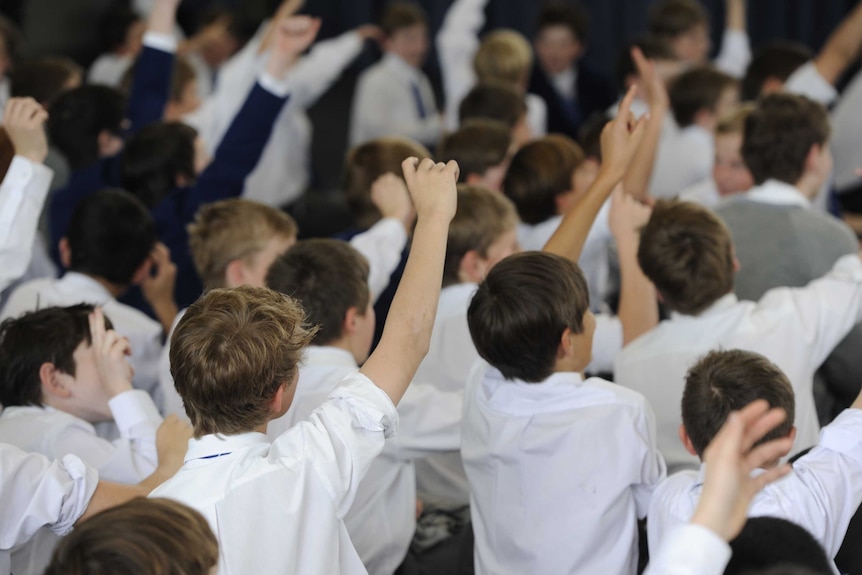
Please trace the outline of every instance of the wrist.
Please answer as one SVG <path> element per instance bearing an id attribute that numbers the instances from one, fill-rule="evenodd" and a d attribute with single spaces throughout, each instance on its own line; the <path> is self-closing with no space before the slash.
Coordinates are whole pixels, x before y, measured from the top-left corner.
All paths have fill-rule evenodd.
<path id="1" fill-rule="evenodd" d="M 109 381 L 106 387 L 109 399 L 113 399 L 124 393 L 131 391 L 134 389 L 130 381 L 125 379 L 118 379 Z"/>

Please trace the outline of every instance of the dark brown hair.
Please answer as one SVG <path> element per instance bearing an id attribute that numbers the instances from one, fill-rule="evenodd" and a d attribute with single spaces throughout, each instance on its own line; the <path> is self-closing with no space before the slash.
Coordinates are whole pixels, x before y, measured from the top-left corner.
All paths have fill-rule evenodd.
<path id="1" fill-rule="evenodd" d="M 709 18 L 702 5 L 694 0 L 665 0 L 652 5 L 648 17 L 648 29 L 651 34 L 672 40 L 688 32 L 696 26 L 703 25 L 709 26 Z"/>
<path id="2" fill-rule="evenodd" d="M 381 20 L 380 24 L 385 36 L 390 37 L 400 30 L 412 27 L 418 25 L 427 25 L 427 21 L 425 13 L 419 5 L 409 2 L 392 2 L 386 9 Z"/>
<path id="3" fill-rule="evenodd" d="M 499 82 L 484 82 L 476 85 L 459 104 L 459 120 L 462 125 L 473 119 L 484 119 L 498 121 L 513 129 L 524 119 L 527 113 L 527 109 L 523 95 L 511 85 Z"/>
<path id="4" fill-rule="evenodd" d="M 669 92 L 670 101 L 675 120 L 681 129 L 694 124 L 698 113 L 704 110 L 715 113 L 720 99 L 725 90 L 737 86 L 737 81 L 732 77 L 711 66 L 698 66 L 682 73 L 672 82 Z"/>
<path id="5" fill-rule="evenodd" d="M 468 176 L 472 174 L 483 175 L 488 170 L 503 163 L 506 159 L 512 144 L 511 130 L 503 123 L 491 120 L 479 119 L 474 119 L 461 126 L 458 130 L 445 136 L 438 147 L 437 158 L 443 162 L 454 160 L 458 163 L 460 170 L 459 182 L 466 182 Z"/>
<path id="6" fill-rule="evenodd" d="M 541 10 L 537 25 L 537 35 L 547 28 L 561 26 L 569 29 L 569 30 L 579 43 L 586 44 L 588 39 L 590 22 L 588 14 L 580 3 L 575 4 L 558 2 L 554 2 L 546 5 Z"/>
<path id="7" fill-rule="evenodd" d="M 82 76 L 82 70 L 72 59 L 57 57 L 41 58 L 25 61 L 15 67 L 10 76 L 11 83 L 10 90 L 11 97 L 31 97 L 48 109 L 66 89 L 69 82 L 75 75 Z"/>

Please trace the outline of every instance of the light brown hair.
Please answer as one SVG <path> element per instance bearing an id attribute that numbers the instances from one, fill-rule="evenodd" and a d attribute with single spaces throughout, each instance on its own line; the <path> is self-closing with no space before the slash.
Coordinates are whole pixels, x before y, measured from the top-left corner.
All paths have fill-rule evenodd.
<path id="1" fill-rule="evenodd" d="M 698 113 L 704 110 L 715 113 L 720 99 L 726 90 L 735 87 L 738 83 L 736 79 L 711 66 L 698 66 L 681 73 L 672 83 L 669 92 L 670 101 L 675 120 L 681 129 L 694 124 Z"/>
<path id="2" fill-rule="evenodd" d="M 394 2 L 388 6 L 381 20 L 380 24 L 385 36 L 390 37 L 400 30 L 419 25 L 427 26 L 427 22 L 425 14 L 421 7 L 416 4 L 409 2 Z"/>
<path id="3" fill-rule="evenodd" d="M 244 199 L 234 198 L 205 205 L 197 213 L 193 222 L 188 225 L 189 247 L 197 271 L 207 289 L 225 287 L 225 276 L 228 265 L 235 260 L 253 260 L 273 237 L 295 238 L 298 232 L 296 222 L 284 212 L 260 203 Z"/>
<path id="4" fill-rule="evenodd" d="M 305 314 L 300 303 L 289 297 L 269 289 L 244 286 L 240 288 L 211 290 L 191 305 L 178 324 L 171 341 L 170 354 L 171 373 L 197 437 L 215 433 L 230 435 L 251 431 L 270 420 L 272 400 L 283 385 L 294 385 L 303 350 L 313 338 L 317 329 L 307 327 Z"/>
<path id="5" fill-rule="evenodd" d="M 474 58 L 474 66 L 479 82 L 496 81 L 502 82 L 521 88 L 529 77 L 533 63 L 533 54 L 529 42 L 519 33 L 513 30 L 496 30 L 485 36 Z"/>
<path id="6" fill-rule="evenodd" d="M 456 160 L 460 168 L 459 182 L 466 182 L 469 175 L 484 175 L 489 169 L 501 165 L 508 157 L 512 144 L 511 130 L 503 123 L 485 119 L 475 119 L 467 122 L 456 131 L 445 136 L 438 147 L 437 156 L 440 161 Z"/>
<path id="7" fill-rule="evenodd" d="M 716 130 L 716 135 L 726 135 L 737 134 L 741 135 L 744 133 L 745 123 L 748 117 L 755 108 L 755 104 L 751 103 L 745 103 L 738 106 L 720 118 Z"/>

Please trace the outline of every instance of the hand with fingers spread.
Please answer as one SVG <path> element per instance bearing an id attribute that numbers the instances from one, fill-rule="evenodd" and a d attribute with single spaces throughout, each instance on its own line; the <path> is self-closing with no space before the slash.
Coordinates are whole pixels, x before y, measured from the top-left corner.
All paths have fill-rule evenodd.
<path id="1" fill-rule="evenodd" d="M 193 428 L 176 415 L 172 414 L 167 416 L 158 429 L 156 435 L 156 445 L 158 456 L 159 473 L 166 479 L 174 475 L 183 464 L 189 441 L 193 436 Z"/>
<path id="2" fill-rule="evenodd" d="M 290 16 L 283 19 L 275 24 L 274 36 L 273 40 L 274 44 L 273 50 L 267 65 L 267 72 L 275 78 L 282 79 L 298 58 L 314 41 L 320 28 L 321 23 L 320 19 L 306 16 Z"/>
<path id="3" fill-rule="evenodd" d="M 449 223 L 454 217 L 457 203 L 457 185 L 459 174 L 458 164 L 453 160 L 446 163 L 436 163 L 432 160 L 426 158 L 420 162 L 416 157 L 410 157 L 402 163 L 403 173 L 418 216 L 419 221 L 439 217 Z"/>
<path id="4" fill-rule="evenodd" d="M 383 218 L 394 218 L 399 220 L 409 232 L 415 220 L 416 216 L 412 201 L 405 182 L 395 174 L 387 173 L 377 179 L 372 185 L 370 194 L 372 202 L 380 212 Z"/>
<path id="5" fill-rule="evenodd" d="M 629 167 L 644 137 L 648 116 L 636 120 L 630 110 L 636 94 L 636 88 L 632 87 L 625 96 L 621 104 L 618 116 L 606 125 L 602 132 L 601 138 L 602 164 L 601 171 L 611 175 L 613 179 L 618 181 L 622 179 Z"/>
<path id="6" fill-rule="evenodd" d="M 768 484 L 788 474 L 792 468 L 788 463 L 767 470 L 756 476 L 752 476 L 752 472 L 786 455 L 792 447 L 792 439 L 788 437 L 781 438 L 756 446 L 757 442 L 786 419 L 787 415 L 781 408 L 770 409 L 767 400 L 756 400 L 740 411 L 731 413 L 724 425 L 704 452 L 706 473 L 702 494 L 692 522 L 707 528 L 728 541 L 736 537 L 746 522 L 749 507 L 754 496 Z"/>
<path id="7" fill-rule="evenodd" d="M 132 389 L 131 381 L 134 374 L 133 369 L 127 360 L 127 356 L 132 355 L 128 339 L 119 335 L 116 331 L 107 329 L 105 325 L 105 319 L 101 308 L 97 308 L 89 315 L 89 324 L 92 343 L 91 347 L 95 356 L 95 363 L 102 387 L 109 399 Z"/>
<path id="8" fill-rule="evenodd" d="M 48 145 L 44 125 L 48 118 L 48 114 L 42 106 L 32 98 L 12 98 L 7 102 L 4 112 L 3 125 L 13 145 L 16 154 L 26 158 L 36 163 L 42 163 L 47 155 L 48 151 Z"/>

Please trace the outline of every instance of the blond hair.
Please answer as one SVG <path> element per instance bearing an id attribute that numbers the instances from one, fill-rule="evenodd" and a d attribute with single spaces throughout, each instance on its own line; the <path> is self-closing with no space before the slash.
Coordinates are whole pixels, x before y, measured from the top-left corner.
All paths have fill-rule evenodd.
<path id="1" fill-rule="evenodd" d="M 498 81 L 522 87 L 529 77 L 533 62 L 533 54 L 529 43 L 521 34 L 513 30 L 499 30 L 490 33 L 485 36 L 474 58 L 474 66 L 479 82 Z"/>
<path id="2" fill-rule="evenodd" d="M 749 116 L 757 107 L 755 103 L 749 102 L 738 106 L 721 117 L 718 122 L 716 131 L 717 135 L 743 134 L 746 120 Z"/>
<path id="3" fill-rule="evenodd" d="M 266 205 L 245 199 L 229 199 L 204 206 L 197 212 L 194 222 L 188 225 L 190 251 L 197 271 L 207 289 L 225 287 L 225 274 L 228 266 L 232 261 L 253 259 L 273 237 L 295 238 L 298 231 L 295 221 L 286 213 Z"/>

